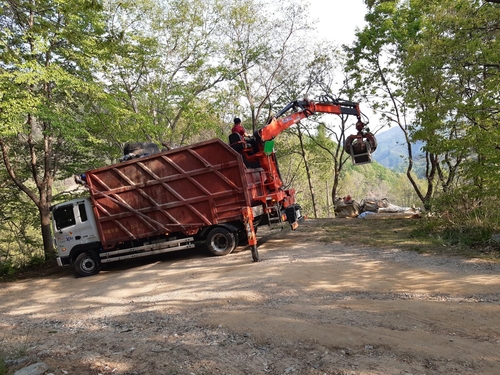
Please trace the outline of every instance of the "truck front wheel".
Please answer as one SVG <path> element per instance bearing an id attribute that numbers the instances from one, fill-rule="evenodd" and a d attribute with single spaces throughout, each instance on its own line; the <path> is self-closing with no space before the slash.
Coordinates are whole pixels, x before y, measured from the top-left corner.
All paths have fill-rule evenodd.
<path id="1" fill-rule="evenodd" d="M 85 277 L 86 276 L 90 276 L 99 273 L 100 269 L 100 264 L 94 252 L 88 251 L 89 252 L 84 252 L 79 255 L 76 259 L 74 265 L 76 271 L 78 275 Z"/>
<path id="2" fill-rule="evenodd" d="M 229 254 L 233 251 L 236 246 L 236 239 L 235 235 L 226 229 L 221 227 L 219 227 L 211 230 L 208 234 L 206 240 L 206 244 L 209 251 L 212 255 L 221 256 Z"/>

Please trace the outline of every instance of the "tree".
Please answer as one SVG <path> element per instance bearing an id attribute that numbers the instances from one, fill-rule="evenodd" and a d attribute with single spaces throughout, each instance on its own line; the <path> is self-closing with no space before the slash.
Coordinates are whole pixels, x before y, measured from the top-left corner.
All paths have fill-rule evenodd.
<path id="1" fill-rule="evenodd" d="M 356 96 L 358 91 L 353 87 L 354 83 L 349 73 L 348 69 L 346 56 L 332 47 L 329 49 L 324 49 L 316 52 L 316 58 L 310 66 L 308 75 L 313 83 L 312 88 L 315 84 L 322 92 L 327 94 L 331 98 L 335 97 L 346 98 L 350 100 L 359 100 Z M 316 136 L 312 136 L 313 140 L 322 150 L 328 154 L 332 162 L 333 183 L 331 185 L 331 197 L 333 203 L 338 196 L 341 175 L 346 163 L 350 160 L 350 156 L 344 152 L 344 147 L 345 141 L 348 136 L 347 133 L 351 131 L 356 132 L 354 129 L 354 123 L 350 123 L 352 117 L 345 115 L 341 115 L 332 122 L 330 117 L 323 116 L 319 125 L 316 130 Z M 362 121 L 369 122 L 368 118 L 362 115 Z M 340 76 L 341 80 L 337 82 L 336 76 Z M 367 103 L 360 103 L 362 108 Z M 339 92 L 334 96 L 333 92 Z"/>
<path id="2" fill-rule="evenodd" d="M 384 110 L 390 103 L 392 110 L 391 114 L 384 113 L 386 119 L 397 123 L 405 133 L 408 142 L 424 140 L 427 164 L 426 175 L 427 183 L 426 192 L 422 194 L 411 174 L 412 156 L 408 147 L 409 162 L 407 175 L 426 208 L 430 208 L 433 197 L 437 194 L 451 194 L 462 191 L 468 198 L 481 200 L 483 196 L 491 196 L 498 192 L 498 179 L 491 171 L 499 162 L 498 144 L 499 82 L 499 46 L 498 37 L 500 8 L 480 1 L 452 1 L 445 0 L 437 2 L 417 1 L 367 1 L 370 11 L 366 18 L 369 24 L 358 36 L 355 46 L 350 50 L 353 54 L 352 67 L 367 92 L 376 93 L 375 87 L 384 88 L 383 93 L 377 95 Z"/>
<path id="3" fill-rule="evenodd" d="M 28 196 L 38 209 L 45 256 L 50 257 L 53 253 L 50 224 L 50 211 L 53 181 L 62 170 L 70 172 L 86 154 L 82 152 L 93 142 L 89 136 L 85 113 L 89 103 L 101 93 L 92 76 L 92 58 L 106 44 L 101 6 L 96 2 L 84 1 L 80 2 L 45 0 L 10 0 L 2 4 L 0 19 L 0 57 L 0 148 L 3 164 L 10 178 L 18 189 Z"/>
<path id="4" fill-rule="evenodd" d="M 408 179 L 425 207 L 430 208 L 436 182 L 438 158 L 435 153 L 428 152 L 426 174 L 427 184 L 425 192 L 421 190 L 412 172 L 413 166 L 413 158 L 411 145 L 413 130 L 417 127 L 413 117 L 413 109 L 409 104 L 406 96 L 409 86 L 403 63 L 408 54 L 407 46 L 410 40 L 417 37 L 418 31 L 418 13 L 408 12 L 406 7 L 398 1 L 368 2 L 370 9 L 366 17 L 368 24 L 363 30 L 357 33 L 357 38 L 352 47 L 346 47 L 346 51 L 351 57 L 348 64 L 348 68 L 356 80 L 355 90 L 363 92 L 365 96 L 372 105 L 375 111 L 380 112 L 382 118 L 388 125 L 395 124 L 401 129 L 405 137 L 407 146 L 408 163 L 406 173 Z"/>
<path id="5" fill-rule="evenodd" d="M 110 1 L 108 8 L 108 28 L 120 37 L 112 53 L 112 62 L 105 67 L 105 79 L 108 89 L 123 106 L 121 116 L 115 119 L 123 131 L 111 135 L 115 143 L 122 146 L 125 142 L 146 140 L 161 143 L 182 145 L 197 140 L 200 134 L 216 131 L 220 122 L 218 116 L 217 85 L 229 79 L 233 75 L 228 69 L 228 63 L 222 58 L 221 27 L 221 8 L 217 1 L 185 0 L 176 0 L 167 2 L 144 1 L 139 3 L 127 1 Z"/>
<path id="6" fill-rule="evenodd" d="M 44 258 L 43 248 L 40 239 L 38 227 L 37 212 L 36 207 L 22 191 L 17 188 L 4 169 L 0 169 L 0 276 L 3 274 L 13 272 L 16 267 L 24 265 L 35 259 L 39 260 Z"/>
<path id="7" fill-rule="evenodd" d="M 296 62 L 303 62 L 307 60 L 308 49 L 303 47 L 308 45 L 305 40 L 301 43 L 305 31 L 310 30 L 307 20 L 307 10 L 303 5 L 294 0 L 280 0 L 274 3 L 269 3 L 253 0 L 239 0 L 228 4 L 225 16 L 227 23 L 225 27 L 227 33 L 225 59 L 231 62 L 232 71 L 237 73 L 233 89 L 235 101 L 239 103 L 244 100 L 243 110 L 248 111 L 253 131 L 259 128 L 259 124 L 264 124 L 274 111 L 278 110 L 291 101 L 298 98 L 294 95 L 298 90 L 287 91 L 291 85 L 298 82 L 304 67 Z M 269 18 L 268 14 L 273 14 L 274 18 Z"/>
<path id="8" fill-rule="evenodd" d="M 498 128 L 500 108 L 499 104 L 500 72 L 500 45 L 498 39 L 500 27 L 500 8 L 477 1 L 442 1 L 422 8 L 424 12 L 421 18 L 422 30 L 418 38 L 409 45 L 409 54 L 406 60 L 409 87 L 408 98 L 413 103 L 426 103 L 417 110 L 417 117 L 423 125 L 415 134 L 415 138 L 425 138 L 432 130 L 433 138 L 428 141 L 428 149 L 444 156 L 437 169 L 444 193 L 450 193 L 451 181 L 459 183 L 460 190 L 467 190 L 468 198 L 481 200 L 486 196 L 495 196 L 498 192 L 498 177 L 490 171 L 498 165 L 500 156 L 497 139 L 500 134 Z M 413 83 L 418 81 L 421 90 L 416 90 Z M 441 168 L 443 164 L 448 167 L 444 173 Z"/>

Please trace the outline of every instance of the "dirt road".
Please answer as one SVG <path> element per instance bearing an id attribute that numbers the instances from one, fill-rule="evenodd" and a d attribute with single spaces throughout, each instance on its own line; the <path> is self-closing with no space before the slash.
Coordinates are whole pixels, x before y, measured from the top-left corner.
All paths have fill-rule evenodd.
<path id="1" fill-rule="evenodd" d="M 261 262 L 252 264 L 249 250 L 240 251 L 225 257 L 208 257 L 200 250 L 168 255 L 114 266 L 93 277 L 77 279 L 69 269 L 58 275 L 0 284 L 0 349 L 9 365 L 9 373 L 38 361 L 48 363 L 51 374 L 308 374 L 312 375 L 333 374 L 500 374 L 500 263 L 419 254 L 394 248 L 378 248 L 348 244 L 325 237 L 325 221 L 311 220 L 294 232 L 259 233 Z"/>

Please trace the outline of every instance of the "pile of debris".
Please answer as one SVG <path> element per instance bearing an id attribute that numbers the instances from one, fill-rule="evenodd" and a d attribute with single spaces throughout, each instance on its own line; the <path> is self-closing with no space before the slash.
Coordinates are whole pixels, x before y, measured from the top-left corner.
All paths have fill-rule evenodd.
<path id="1" fill-rule="evenodd" d="M 178 146 L 171 143 L 163 142 L 162 143 L 163 148 L 161 150 L 156 143 L 148 142 L 135 142 L 125 144 L 124 149 L 124 155 L 118 160 L 121 162 L 137 158 L 139 158 L 151 155 L 178 147 Z"/>
<path id="2" fill-rule="evenodd" d="M 374 219 L 399 218 L 416 218 L 420 217 L 420 209 L 413 206 L 411 207 L 403 207 L 392 204 L 385 198 L 381 199 L 369 198 L 362 199 L 359 203 L 353 199 L 349 196 L 338 198 L 335 202 L 335 216 L 338 218 L 351 218 Z"/>

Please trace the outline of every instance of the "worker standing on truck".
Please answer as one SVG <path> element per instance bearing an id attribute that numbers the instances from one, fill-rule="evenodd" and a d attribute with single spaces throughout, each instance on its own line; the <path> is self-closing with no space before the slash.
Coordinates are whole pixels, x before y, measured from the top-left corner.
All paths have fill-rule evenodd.
<path id="1" fill-rule="evenodd" d="M 234 119 L 234 125 L 232 129 L 232 133 L 237 133 L 241 135 L 241 137 L 249 137 L 249 136 L 244 128 L 241 124 L 241 119 L 237 117 L 235 118 Z"/>

